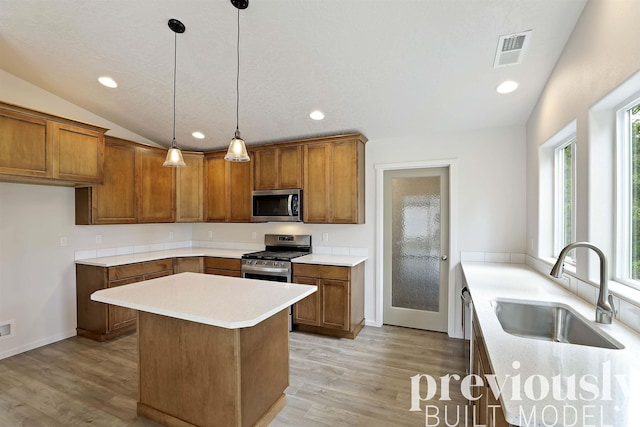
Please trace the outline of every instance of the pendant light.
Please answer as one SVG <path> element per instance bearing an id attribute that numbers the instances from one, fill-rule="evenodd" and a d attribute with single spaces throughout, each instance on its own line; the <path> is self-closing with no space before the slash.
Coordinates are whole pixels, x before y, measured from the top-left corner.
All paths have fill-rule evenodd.
<path id="1" fill-rule="evenodd" d="M 167 22 L 169 27 L 174 33 L 174 68 L 173 91 L 173 137 L 171 147 L 168 151 L 166 159 L 162 166 L 169 167 L 186 167 L 181 151 L 178 149 L 175 136 L 176 130 L 176 80 L 177 58 L 177 33 L 184 33 L 186 28 L 182 22 L 176 19 L 171 19 Z"/>
<path id="2" fill-rule="evenodd" d="M 237 64 L 236 87 L 236 128 L 234 136 L 231 141 L 227 153 L 224 158 L 225 160 L 235 162 L 246 162 L 250 161 L 246 148 L 244 140 L 241 138 L 239 128 L 239 75 L 240 63 L 239 54 L 240 32 L 240 10 L 248 8 L 248 0 L 231 0 L 231 4 L 238 9 L 237 30 Z"/>

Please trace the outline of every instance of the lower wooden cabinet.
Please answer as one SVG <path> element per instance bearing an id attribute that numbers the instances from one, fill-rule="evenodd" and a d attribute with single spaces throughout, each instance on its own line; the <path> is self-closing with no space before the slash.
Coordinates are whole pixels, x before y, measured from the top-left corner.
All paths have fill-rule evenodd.
<path id="1" fill-rule="evenodd" d="M 78 264 L 76 266 L 77 325 L 77 335 L 100 341 L 105 341 L 136 329 L 136 310 L 115 306 L 90 300 L 91 294 L 97 290 L 129 284 L 173 274 L 173 259 L 168 258 L 159 260 L 124 265 L 112 267 L 102 267 Z"/>
<path id="2" fill-rule="evenodd" d="M 293 269 L 293 283 L 316 285 L 319 290 L 293 306 L 293 317 L 294 329 L 304 331 L 349 338 L 354 338 L 364 325 L 364 262 L 354 267 L 304 264 L 294 264 Z"/>
<path id="3" fill-rule="evenodd" d="M 177 274 L 185 272 L 204 273 L 204 257 L 182 257 L 180 258 L 174 258 L 174 274 Z"/>
<path id="4" fill-rule="evenodd" d="M 213 257 L 205 257 L 204 264 L 204 270 L 205 274 L 209 274 L 233 277 L 241 277 L 241 260 L 237 259 Z"/>
<path id="5" fill-rule="evenodd" d="M 474 387 L 472 391 L 473 397 L 478 399 L 473 401 L 473 414 L 475 414 L 475 425 L 490 427 L 510 427 L 504 416 L 499 399 L 496 399 L 486 381 L 486 375 L 492 374 L 492 371 L 481 330 L 475 321 L 476 317 L 474 312 L 473 331 L 473 348 L 472 346 L 473 373 L 483 378 L 483 385 Z"/>

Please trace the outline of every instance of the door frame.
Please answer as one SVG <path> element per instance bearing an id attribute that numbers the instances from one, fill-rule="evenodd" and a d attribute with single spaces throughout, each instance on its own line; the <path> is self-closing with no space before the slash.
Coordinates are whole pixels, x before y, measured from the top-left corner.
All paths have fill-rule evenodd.
<path id="1" fill-rule="evenodd" d="M 384 244 L 383 240 L 384 214 L 384 172 L 391 170 L 416 169 L 446 167 L 449 172 L 449 254 L 448 271 L 449 275 L 448 284 L 448 308 L 447 331 L 450 337 L 456 337 L 455 319 L 456 307 L 456 270 L 459 263 L 459 253 L 457 249 L 457 159 L 449 158 L 445 159 L 421 161 L 417 162 L 385 163 L 375 165 L 376 173 L 376 270 L 375 293 L 376 302 L 375 313 L 375 326 L 383 326 L 383 314 Z"/>

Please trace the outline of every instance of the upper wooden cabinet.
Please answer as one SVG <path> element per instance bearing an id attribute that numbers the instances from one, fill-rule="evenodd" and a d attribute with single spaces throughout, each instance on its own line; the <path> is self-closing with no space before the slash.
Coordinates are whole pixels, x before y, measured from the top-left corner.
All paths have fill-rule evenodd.
<path id="1" fill-rule="evenodd" d="M 254 152 L 255 159 L 254 186 L 255 190 L 281 189 L 292 188 L 302 188 L 302 146 L 298 144 L 294 145 L 260 147 Z"/>
<path id="2" fill-rule="evenodd" d="M 175 168 L 166 168 L 162 166 L 166 154 L 165 150 L 141 145 L 117 138 L 107 137 L 105 148 L 104 173 L 104 183 L 93 187 L 76 189 L 76 224 L 106 224 L 175 222 Z"/>
<path id="3" fill-rule="evenodd" d="M 251 222 L 252 211 L 253 169 L 252 162 L 229 162 L 224 160 L 225 152 L 206 153 L 204 163 L 205 221 L 212 222 Z M 251 158 L 255 153 L 249 152 Z"/>
<path id="4" fill-rule="evenodd" d="M 311 223 L 330 223 L 361 224 L 365 221 L 364 190 L 365 179 L 364 160 L 364 145 L 367 139 L 359 134 L 352 134 L 335 137 L 312 140 L 303 145 L 304 149 L 303 156 L 304 161 L 303 202 L 304 206 L 303 210 L 304 222 Z"/>
<path id="5" fill-rule="evenodd" d="M 203 221 L 203 200 L 204 192 L 203 188 L 204 158 L 202 153 L 191 153 L 183 152 L 183 157 L 186 164 L 186 167 L 176 169 L 176 222 L 199 222 Z"/>
<path id="6" fill-rule="evenodd" d="M 102 182 L 103 176 L 104 133 L 106 129 L 61 118 L 0 102 L 0 180 L 44 184 L 71 185 L 88 185 Z"/>
<path id="7" fill-rule="evenodd" d="M 105 145 L 104 168 L 104 184 L 88 188 L 76 189 L 76 224 L 116 224 L 137 223 L 135 158 L 136 150 L 135 145 L 126 141 L 107 136 Z"/>
<path id="8" fill-rule="evenodd" d="M 166 156 L 166 150 L 137 146 L 136 151 L 136 175 L 138 210 L 138 223 L 152 223 L 175 222 L 175 168 L 163 166 Z"/>

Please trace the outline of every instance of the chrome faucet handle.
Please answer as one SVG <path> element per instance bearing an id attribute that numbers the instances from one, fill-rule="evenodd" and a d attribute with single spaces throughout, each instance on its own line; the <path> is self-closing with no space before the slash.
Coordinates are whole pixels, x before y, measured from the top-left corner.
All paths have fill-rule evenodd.
<path id="1" fill-rule="evenodd" d="M 608 301 L 611 307 L 613 315 L 611 316 L 615 318 L 617 315 L 618 314 L 615 306 L 614 303 L 613 295 L 609 294 L 608 297 Z"/>

